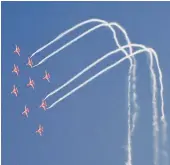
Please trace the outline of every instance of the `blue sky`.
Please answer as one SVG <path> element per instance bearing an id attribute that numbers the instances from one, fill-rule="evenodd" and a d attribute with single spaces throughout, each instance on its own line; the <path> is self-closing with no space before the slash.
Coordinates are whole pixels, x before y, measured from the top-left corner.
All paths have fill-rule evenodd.
<path id="1" fill-rule="evenodd" d="M 2 165 L 8 165 L 12 164 L 19 165 L 23 164 L 26 165 L 34 164 L 49 165 L 92 165 L 96 164 L 101 165 L 105 164 L 110 165 L 116 164 L 121 165 L 126 161 L 126 153 L 124 149 L 127 139 L 127 75 L 129 66 L 129 62 L 127 61 L 89 84 L 85 87 L 54 107 L 45 112 L 39 108 L 42 98 L 98 58 L 110 51 L 116 49 L 116 46 L 112 39 L 112 35 L 108 29 L 102 28 L 90 34 L 82 39 L 78 42 L 70 46 L 38 67 L 31 69 L 26 66 L 27 58 L 39 48 L 56 37 L 58 34 L 80 22 L 92 18 L 97 18 L 109 21 L 117 22 L 125 28 L 130 38 L 133 43 L 139 43 L 154 48 L 158 54 L 163 75 L 165 110 L 168 123 L 170 114 L 169 110 L 170 106 L 169 98 L 170 84 L 169 67 L 170 41 L 170 22 L 169 18 L 170 10 L 170 2 L 109 2 L 2 2 L 2 114 Z M 153 141 L 152 134 L 152 112 L 151 95 L 150 76 L 148 70 L 148 60 L 144 54 L 137 57 L 137 87 L 138 101 L 140 108 L 139 118 L 137 122 L 135 134 L 133 138 L 133 164 L 144 165 L 151 165 L 153 158 L 152 145 Z M 124 55 L 120 53 L 115 57 L 111 57 L 83 76 L 63 90 L 49 99 L 47 103 L 51 104 L 64 94 L 82 82 L 108 65 L 119 59 Z M 65 37 L 61 40 L 36 55 L 32 60 L 36 63 L 48 54 L 55 50 L 85 30 L 97 24 L 93 23 L 85 26 Z M 44 133 L 42 137 L 35 134 L 38 124 L 44 125 Z M 24 109 L 25 103 L 30 108 L 29 119 L 25 118 L 21 114 Z M 20 68 L 20 74 L 18 77 L 11 73 L 15 62 Z M 46 68 L 51 75 L 51 83 L 42 80 Z M 35 80 L 35 90 L 26 87 L 29 77 Z M 12 85 L 16 84 L 19 90 L 19 97 L 11 95 Z M 19 45 L 21 49 L 21 56 L 14 55 L 15 44 Z M 122 45 L 126 43 L 121 34 L 117 29 L 117 33 Z"/>

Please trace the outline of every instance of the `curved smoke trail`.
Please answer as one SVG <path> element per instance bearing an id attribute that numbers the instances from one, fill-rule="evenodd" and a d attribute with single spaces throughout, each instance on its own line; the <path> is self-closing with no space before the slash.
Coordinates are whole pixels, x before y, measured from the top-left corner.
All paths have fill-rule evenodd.
<path id="1" fill-rule="evenodd" d="M 136 62 L 135 58 L 132 57 L 132 59 L 130 59 L 130 65 L 128 77 L 128 85 L 128 111 L 132 110 L 131 109 L 130 93 L 131 89 L 131 74 L 133 78 L 133 88 L 134 86 L 133 92 L 133 96 L 136 96 L 136 86 L 135 82 L 136 78 Z M 37 53 L 53 43 L 61 38 L 65 35 L 79 27 L 84 25 L 85 24 L 96 21 L 99 22 L 103 23 L 103 24 L 108 22 L 102 20 L 96 19 L 92 19 L 83 22 L 62 33 L 56 38 L 41 48 L 39 49 L 34 53 L 33 53 L 31 57 L 32 57 Z M 123 33 L 128 44 L 130 45 L 130 41 L 128 36 L 126 32 L 119 24 L 115 23 L 113 24 L 118 27 Z M 111 25 L 107 24 L 107 25 L 113 33 L 113 36 L 115 40 L 117 46 L 120 48 L 122 46 L 120 46 L 116 36 L 116 34 L 114 30 Z M 136 102 L 136 98 L 133 97 L 133 102 L 135 107 L 137 107 L 138 106 Z M 132 163 L 130 161 L 131 157 L 130 155 L 131 153 L 128 153 L 129 157 L 128 160 L 128 164 L 131 165 Z M 133 126 L 135 126 L 136 118 L 133 117 Z M 131 138 L 131 132 L 128 132 L 128 140 L 130 135 Z M 132 53 L 132 47 L 129 47 L 130 51 L 131 55 Z M 128 56 L 128 55 L 125 50 L 121 50 L 125 53 L 126 56 Z M 137 112 L 136 110 L 135 114 L 135 116 Z M 134 62 L 134 66 L 133 64 Z M 129 118 L 128 120 L 130 120 Z M 127 151 L 129 152 L 129 150 Z"/>
<path id="2" fill-rule="evenodd" d="M 102 23 L 108 23 L 106 21 L 98 19 L 91 19 L 87 20 L 75 25 L 75 26 L 65 31 L 60 34 L 54 39 L 45 45 L 40 48 L 31 55 L 30 58 L 34 56 L 38 53 L 43 50 L 49 46 L 63 37 L 73 31 L 82 26 L 86 24 L 95 22 Z"/>
<path id="3" fill-rule="evenodd" d="M 135 52 L 130 55 L 129 56 L 129 57 L 126 56 L 122 58 L 118 61 L 111 65 L 107 67 L 90 78 L 81 84 L 77 87 L 72 90 L 60 98 L 49 107 L 46 109 L 49 109 L 53 107 L 57 104 L 65 99 L 69 96 L 71 95 L 78 90 L 86 85 L 93 80 L 107 71 L 111 69 L 124 61 L 128 58 L 138 54 L 144 52 L 148 50 L 148 48 L 144 48 L 146 49 L 139 50 Z M 119 49 L 112 51 L 107 54 L 111 54 L 116 53 L 120 51 L 120 49 Z"/>
<path id="4" fill-rule="evenodd" d="M 163 91 L 162 78 L 162 73 L 160 71 L 159 66 L 158 68 L 159 74 L 159 78 L 161 86 L 161 107 L 162 117 L 161 118 L 163 130 L 163 142 L 164 146 L 167 140 L 167 132 L 166 134 L 167 130 L 166 132 L 167 128 L 167 123 L 165 118 L 164 109 L 163 95 Z M 158 67 L 159 65 L 159 61 L 157 60 L 156 59 L 157 65 Z M 134 96 L 133 94 L 133 98 L 136 98 Z M 156 55 L 155 57 L 157 57 Z"/>
<path id="5" fill-rule="evenodd" d="M 131 58 L 133 59 L 130 59 L 130 65 L 128 77 L 128 107 L 128 111 L 130 111 L 131 107 L 130 99 L 131 83 L 131 74 L 133 77 L 133 81 L 134 79 L 133 85 L 135 88 L 133 90 L 133 96 L 136 96 L 136 86 L 135 82 L 136 78 L 136 62 L 135 58 Z M 113 36 L 115 40 L 117 46 L 120 48 L 122 46 L 120 46 L 116 36 L 116 34 L 114 30 L 111 25 L 113 24 L 114 25 L 118 27 L 123 33 L 128 44 L 130 45 L 130 41 L 128 36 L 126 32 L 119 24 L 115 23 L 111 23 L 109 24 L 105 21 L 101 20 L 97 20 L 97 21 L 104 23 L 102 24 L 107 24 L 106 26 L 110 28 L 110 29 L 113 33 Z M 92 20 L 86 21 L 77 25 L 65 32 L 60 35 L 55 39 L 46 45 L 35 52 L 31 57 L 32 57 L 38 52 L 42 50 L 65 35 L 74 30 L 80 26 L 84 25 L 82 24 L 90 23 L 92 21 L 94 22 L 97 19 L 92 19 Z M 135 98 L 133 100 L 135 108 L 137 105 L 136 100 Z M 133 118 L 133 127 L 135 124 L 136 118 Z M 132 47 L 129 47 L 130 51 L 131 55 L 132 53 Z M 121 50 L 125 53 L 126 56 L 128 56 L 128 55 L 125 50 Z M 128 138 L 130 136 L 131 138 L 130 131 L 128 134 Z M 128 162 L 128 164 L 130 165 L 132 164 L 129 160 Z M 58 49 L 58 51 L 62 50 L 62 47 Z M 130 154 L 128 154 L 129 156 L 127 157 L 131 157 Z M 135 114 L 135 116 L 137 112 L 136 110 Z M 130 160 L 132 158 L 127 158 Z M 34 67 L 37 66 L 37 65 L 34 65 Z M 41 60 L 40 63 L 38 65 L 41 64 Z M 64 45 L 63 47 L 65 48 Z"/>
<path id="6" fill-rule="evenodd" d="M 101 27 L 108 26 L 108 23 L 104 24 L 101 24 L 97 25 L 94 27 L 84 32 L 80 35 L 79 36 L 74 38 L 74 39 L 69 42 L 68 42 L 61 47 L 59 48 L 55 51 L 48 55 L 44 58 L 37 64 L 33 66 L 33 68 L 38 66 L 42 64 L 47 60 L 58 53 L 63 50 L 70 45 L 74 43 L 86 35 L 96 30 Z M 118 41 L 116 35 L 115 31 L 113 30 L 114 35 L 113 36 L 117 46 L 120 48 L 121 48 L 121 46 Z M 128 39 L 125 40 L 129 43 L 127 44 L 130 44 L 130 42 L 128 36 L 125 37 Z M 122 48 L 123 53 L 124 53 L 128 56 L 127 52 L 123 49 Z M 110 23 L 110 25 L 111 25 L 114 26 L 112 25 L 116 26 L 116 23 L 112 22 L 114 23 Z M 132 59 L 130 58 L 129 58 L 130 60 Z"/>
<path id="7" fill-rule="evenodd" d="M 93 63 L 89 65 L 77 74 L 70 79 L 65 83 L 53 91 L 48 94 L 47 95 L 44 99 L 45 100 L 56 93 L 63 89 L 63 88 L 67 86 L 82 75 L 89 70 L 94 67 L 99 63 L 103 61 L 103 60 L 116 53 L 120 51 L 122 50 L 120 49 L 125 49 L 129 47 L 130 46 L 140 48 L 146 49 L 147 48 L 143 45 L 139 44 L 133 44 L 133 43 L 129 45 L 122 46 L 122 48 L 117 49 L 113 51 L 111 52 L 113 53 L 108 53 L 95 61 Z"/>
<path id="8" fill-rule="evenodd" d="M 157 104 L 155 103 L 156 95 L 156 90 L 157 92 L 156 85 L 156 77 L 152 67 L 153 63 L 153 62 L 150 63 L 151 76 L 153 83 L 153 102 L 152 100 L 154 110 L 153 115 L 153 120 L 154 118 L 153 125 L 154 132 L 156 132 L 158 130 L 157 113 Z M 89 79 L 85 82 L 77 87 L 78 88 L 73 89 L 73 90 L 62 97 L 60 98 L 47 109 L 49 109 L 51 108 L 64 99 L 73 93 L 77 90 L 85 85 L 89 82 L 96 78 L 100 75 L 107 71 L 113 67 L 117 65 L 121 62 L 122 62 L 122 58 L 121 60 L 120 60 L 116 63 L 106 68 L 94 76 Z M 80 72 L 75 76 L 64 84 L 65 85 L 66 85 L 75 79 L 86 71 L 88 70 L 109 56 L 114 54 L 122 50 L 118 49 L 108 53 L 99 59 L 97 60 L 93 63 Z M 154 162 L 157 162 L 154 164 L 157 164 L 158 155 L 159 151 L 158 144 L 158 134 L 156 134 L 156 138 L 154 135 L 155 140 L 154 149 L 154 153 L 155 157 Z M 137 44 L 133 44 L 130 46 L 139 47 L 143 49 L 144 50 L 140 50 L 131 55 L 131 56 L 135 54 L 141 53 L 141 51 L 147 51 L 152 55 L 151 53 L 153 53 L 153 49 L 149 49 L 142 45 Z M 129 137 L 128 139 L 128 149 L 130 153 L 131 151 L 131 141 Z M 129 124 L 130 120 L 128 120 L 128 130 L 130 129 L 130 125 Z M 156 58 L 158 62 L 157 54 L 153 54 Z M 57 88 L 56 91 L 61 89 L 62 85 L 61 87 Z M 129 162 L 131 162 L 131 157 L 128 158 Z M 127 45 L 121 48 L 125 49 L 127 46 Z M 130 116 L 130 112 L 128 110 L 128 116 Z M 159 68 L 159 63 L 157 63 L 157 67 Z M 123 58 L 124 60 L 128 57 L 124 58 Z M 152 59 L 151 57 L 151 61 L 154 61 Z M 48 97 L 50 96 L 48 95 L 47 95 Z M 155 135 L 155 133 L 153 134 Z"/>
<path id="9" fill-rule="evenodd" d="M 75 26 L 65 31 L 60 34 L 53 40 L 48 43 L 42 47 L 40 48 L 30 56 L 30 58 L 34 56 L 38 53 L 43 50 L 49 46 L 63 37 L 71 32 L 84 25 L 87 24 L 95 22 L 105 24 L 109 24 L 107 25 L 113 33 L 115 36 L 116 34 L 114 30 L 111 25 L 108 25 L 110 24 L 106 21 L 99 19 L 94 18 L 92 19 L 87 20 L 75 25 Z M 119 24 L 115 22 L 114 25 L 121 30 L 124 35 L 125 35 L 126 39 L 126 42 L 127 40 L 129 44 L 130 42 L 129 38 L 126 32 Z M 132 50 L 132 48 L 128 48 L 130 49 L 131 52 Z"/>

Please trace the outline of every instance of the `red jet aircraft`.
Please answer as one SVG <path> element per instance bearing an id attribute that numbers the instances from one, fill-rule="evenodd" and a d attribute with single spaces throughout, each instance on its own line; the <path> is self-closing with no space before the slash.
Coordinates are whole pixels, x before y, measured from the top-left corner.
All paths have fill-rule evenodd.
<path id="1" fill-rule="evenodd" d="M 18 95 L 18 91 L 17 86 L 16 88 L 14 84 L 13 86 L 13 92 L 12 90 L 11 95 L 12 93 L 16 95 L 17 96 Z"/>
<path id="2" fill-rule="evenodd" d="M 25 105 L 25 109 L 22 113 L 22 115 L 25 115 L 28 119 L 29 107 L 28 109 Z"/>
<path id="3" fill-rule="evenodd" d="M 50 74 L 48 73 L 47 72 L 47 71 L 45 71 L 45 76 L 42 78 L 45 79 L 49 82 L 51 81 L 49 80 L 50 78 Z"/>
<path id="4" fill-rule="evenodd" d="M 14 64 L 14 68 L 12 72 L 15 72 L 17 75 L 18 77 L 19 71 L 19 67 Z"/>
<path id="5" fill-rule="evenodd" d="M 38 132 L 41 137 L 42 135 L 43 130 L 44 131 L 42 126 L 40 124 L 39 127 L 37 131 L 36 132 L 37 134 Z"/>
<path id="6" fill-rule="evenodd" d="M 14 52 L 14 53 L 18 54 L 20 57 L 20 49 L 16 44 L 16 48 Z"/>
<path id="7" fill-rule="evenodd" d="M 29 79 L 29 84 L 28 82 L 27 86 L 31 86 L 34 90 L 35 81 L 34 83 L 34 80 L 31 80 L 30 76 Z"/>
<path id="8" fill-rule="evenodd" d="M 31 67 L 32 69 L 33 63 L 32 59 L 28 57 L 28 61 L 27 65 Z"/>
<path id="9" fill-rule="evenodd" d="M 46 107 L 47 105 L 45 100 L 42 100 L 42 105 L 41 103 L 40 108 L 44 108 L 42 109 L 46 110 Z"/>

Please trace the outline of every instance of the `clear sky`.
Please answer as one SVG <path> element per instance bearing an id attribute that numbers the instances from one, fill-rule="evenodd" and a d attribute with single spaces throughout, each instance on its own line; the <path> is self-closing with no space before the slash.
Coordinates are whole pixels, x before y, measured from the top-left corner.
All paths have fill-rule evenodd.
<path id="1" fill-rule="evenodd" d="M 130 38 L 133 43 L 139 43 L 154 48 L 158 54 L 163 75 L 165 110 L 168 123 L 170 119 L 170 104 L 169 100 L 170 96 L 170 67 L 169 63 L 170 47 L 170 2 L 76 2 L 2 2 L 2 102 L 2 165 L 9 165 L 94 165 L 122 165 L 126 160 L 126 155 L 125 148 L 127 141 L 127 79 L 129 64 L 129 60 L 123 63 L 89 84 L 59 104 L 45 112 L 39 108 L 42 99 L 50 92 L 62 84 L 96 59 L 108 52 L 117 48 L 112 38 L 112 34 L 107 28 L 101 28 L 85 37 L 67 48 L 38 67 L 31 69 L 26 66 L 27 58 L 39 48 L 56 37 L 58 34 L 80 22 L 92 18 L 97 18 L 109 21 L 117 22 L 126 29 Z M 137 57 L 137 85 L 138 103 L 140 107 L 140 111 L 133 140 L 133 164 L 142 165 L 151 165 L 153 158 L 152 118 L 151 89 L 151 85 L 147 58 L 144 53 Z M 57 94 L 52 96 L 47 100 L 47 104 L 51 104 L 60 97 L 79 84 L 108 65 L 124 56 L 120 53 L 106 60 L 66 88 Z M 97 24 L 93 23 L 83 27 L 60 40 L 35 56 L 32 61 L 36 63 L 44 57 L 58 48 L 82 32 Z M 44 126 L 44 133 L 42 137 L 34 134 L 40 123 Z M 21 115 L 25 105 L 31 108 L 28 119 Z M 51 75 L 51 83 L 42 80 L 46 68 Z M 18 98 L 11 94 L 13 83 L 20 89 Z M 29 76 L 35 81 L 35 91 L 27 87 Z M 20 73 L 18 77 L 12 73 L 14 63 L 18 65 L 20 69 Z M 21 56 L 14 55 L 15 44 L 19 45 L 21 49 Z M 126 43 L 120 31 L 116 29 L 120 41 L 122 45 Z"/>

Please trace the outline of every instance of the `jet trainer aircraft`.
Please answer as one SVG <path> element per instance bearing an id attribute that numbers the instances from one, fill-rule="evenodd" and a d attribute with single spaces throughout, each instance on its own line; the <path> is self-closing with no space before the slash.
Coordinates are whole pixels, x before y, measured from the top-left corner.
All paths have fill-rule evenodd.
<path id="1" fill-rule="evenodd" d="M 18 77 L 19 71 L 19 67 L 14 64 L 14 68 L 12 72 L 15 72 L 17 75 Z"/>
<path id="2" fill-rule="evenodd" d="M 44 131 L 42 126 L 39 124 L 39 127 L 37 131 L 36 132 L 37 134 L 38 132 L 41 137 L 42 135 L 43 130 Z"/>
<path id="3" fill-rule="evenodd" d="M 45 100 L 42 100 L 42 105 L 41 103 L 40 108 L 44 108 L 42 109 L 46 110 L 46 107 L 47 105 Z"/>
<path id="4" fill-rule="evenodd" d="M 26 65 L 30 66 L 32 69 L 33 65 L 33 62 L 31 58 L 29 56 L 28 59 L 28 63 Z"/>
<path id="5" fill-rule="evenodd" d="M 14 53 L 18 54 L 20 57 L 20 49 L 16 44 L 16 48 L 14 52 Z"/>
<path id="6" fill-rule="evenodd" d="M 17 86 L 16 88 L 14 84 L 13 86 L 13 89 L 11 93 L 11 94 L 15 94 L 16 97 L 18 95 L 18 91 Z"/>
<path id="7" fill-rule="evenodd" d="M 25 105 L 25 109 L 22 113 L 22 115 L 25 115 L 28 119 L 29 107 L 28 109 Z"/>
<path id="8" fill-rule="evenodd" d="M 30 86 L 34 89 L 35 82 L 33 81 L 35 80 L 31 80 L 30 76 L 29 79 L 29 83 L 27 84 L 28 88 Z"/>
<path id="9" fill-rule="evenodd" d="M 45 71 L 45 76 L 42 78 L 45 79 L 49 82 L 51 81 L 49 80 L 50 78 L 50 74 L 48 73 L 47 72 L 47 71 Z"/>

